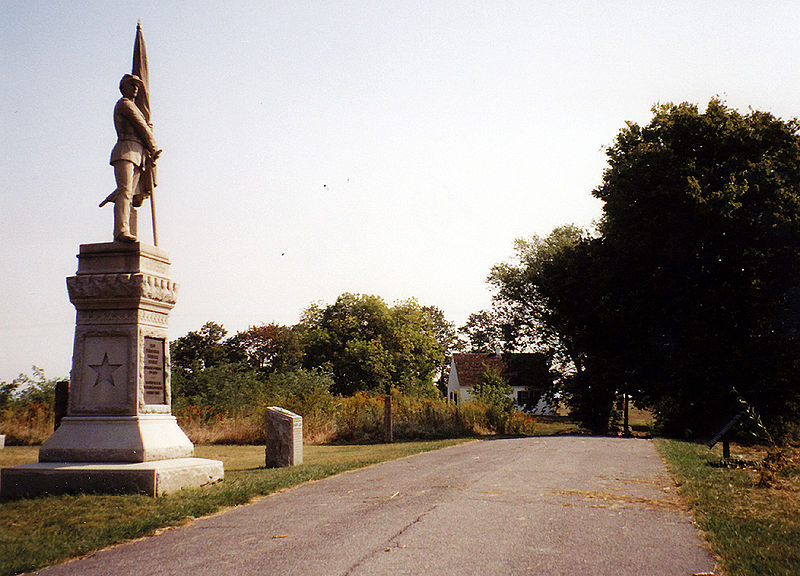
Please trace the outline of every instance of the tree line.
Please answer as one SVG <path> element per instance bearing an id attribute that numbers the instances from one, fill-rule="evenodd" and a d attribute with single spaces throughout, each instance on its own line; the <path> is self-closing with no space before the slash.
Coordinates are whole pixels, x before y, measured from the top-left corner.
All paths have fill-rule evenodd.
<path id="1" fill-rule="evenodd" d="M 446 366 L 450 350 L 456 346 L 456 326 L 447 321 L 442 311 L 432 306 L 423 306 L 413 299 L 401 301 L 391 306 L 378 296 L 344 293 L 332 305 L 313 304 L 303 311 L 300 321 L 292 326 L 274 324 L 255 325 L 230 337 L 222 325 L 210 322 L 171 343 L 172 382 L 173 394 L 177 401 L 232 407 L 244 406 L 250 401 L 254 387 L 263 390 L 284 386 L 291 380 L 298 386 L 326 386 L 333 395 L 351 395 L 358 391 L 385 394 L 393 388 L 412 397 L 436 397 L 440 394 L 435 382 Z"/>
<path id="2" fill-rule="evenodd" d="M 211 321 L 170 343 L 173 410 L 188 433 L 206 442 L 258 442 L 263 427 L 260 415 L 264 406 L 279 405 L 302 415 L 306 433 L 317 440 L 392 441 L 394 435 L 405 439 L 447 437 L 490 432 L 531 434 L 535 424 L 531 417 L 512 409 L 511 389 L 500 374 L 488 374 L 475 391 L 476 401 L 457 406 L 446 402 L 443 393 L 451 351 L 464 347 L 454 326 L 437 307 L 421 305 L 413 298 L 389 305 L 378 296 L 344 293 L 329 305 L 313 304 L 303 311 L 300 321 L 292 327 L 273 323 L 253 326 L 230 336 L 222 325 Z"/>

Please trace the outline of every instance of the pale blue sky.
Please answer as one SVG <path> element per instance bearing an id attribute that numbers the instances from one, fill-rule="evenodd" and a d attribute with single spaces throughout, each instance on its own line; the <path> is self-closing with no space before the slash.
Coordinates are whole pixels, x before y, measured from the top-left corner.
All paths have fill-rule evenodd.
<path id="1" fill-rule="evenodd" d="M 0 4 L 0 379 L 9 380 L 35 363 L 53 378 L 69 374 L 75 313 L 66 293 L 65 278 L 76 271 L 78 245 L 111 240 L 112 209 L 96 206 L 115 186 L 108 157 L 115 140 L 112 117 L 119 78 L 130 69 L 136 21 L 141 19 L 149 56 L 152 116 L 162 155 L 157 193 L 159 242 L 172 256 L 174 277 L 182 286 L 171 319 L 171 339 L 214 319 L 232 332 L 265 322 L 293 323 L 312 301 L 331 302 L 344 291 L 376 294 L 390 302 L 409 297 L 440 308 L 457 324 L 490 302 L 484 279 L 491 265 L 511 257 L 514 237 L 546 234 L 555 226 L 572 222 L 586 227 L 600 215 L 600 204 L 589 195 L 605 168 L 603 151 L 626 121 L 647 122 L 654 102 L 689 101 L 702 105 L 717 93 L 742 112 L 751 106 L 787 119 L 800 114 L 800 11 L 794 2 L 408 2 L 16 2 L 4 0 Z"/>

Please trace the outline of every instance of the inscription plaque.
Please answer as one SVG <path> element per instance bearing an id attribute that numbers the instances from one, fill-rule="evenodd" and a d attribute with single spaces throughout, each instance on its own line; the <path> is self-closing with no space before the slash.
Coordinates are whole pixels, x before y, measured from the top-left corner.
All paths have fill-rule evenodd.
<path id="1" fill-rule="evenodd" d="M 144 337 L 144 400 L 145 404 L 166 404 L 165 383 L 164 358 L 164 347 L 165 343 L 163 339 Z"/>

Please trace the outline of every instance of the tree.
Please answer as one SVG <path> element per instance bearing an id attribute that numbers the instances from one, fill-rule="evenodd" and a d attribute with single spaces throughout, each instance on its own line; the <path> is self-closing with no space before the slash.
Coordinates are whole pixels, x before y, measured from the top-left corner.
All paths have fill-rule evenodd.
<path id="1" fill-rule="evenodd" d="M 226 339 L 227 331 L 222 325 L 212 322 L 206 322 L 199 331 L 192 331 L 170 343 L 171 367 L 171 384 L 173 401 L 199 403 L 212 405 L 219 410 L 238 410 L 249 402 L 260 386 L 254 369 L 248 366 L 242 353 L 233 348 Z"/>
<path id="2" fill-rule="evenodd" d="M 517 262 L 494 267 L 489 279 L 496 291 L 493 311 L 511 342 L 527 336 L 535 344 L 560 349 L 575 372 L 562 371 L 562 385 L 579 417 L 599 431 L 606 422 L 614 396 L 621 391 L 632 395 L 640 404 L 652 407 L 669 432 L 697 435 L 709 433 L 737 412 L 740 395 L 763 415 L 765 421 L 779 431 L 800 412 L 800 380 L 797 376 L 800 353 L 800 124 L 757 111 L 742 115 L 713 98 L 704 112 L 689 104 L 655 106 L 649 125 L 627 124 L 607 151 L 609 165 L 594 195 L 605 203 L 596 238 L 575 230 L 557 229 L 545 240 L 517 241 Z"/>
<path id="3" fill-rule="evenodd" d="M 578 227 L 570 225 L 556 228 L 545 239 L 537 236 L 515 241 L 515 260 L 494 266 L 487 279 L 493 289 L 493 312 L 494 330 L 505 334 L 510 348 L 527 348 L 545 351 L 550 359 L 550 368 L 558 375 L 549 393 L 560 393 L 570 406 L 573 416 L 594 432 L 603 433 L 607 431 L 615 397 L 619 383 L 608 370 L 607 349 L 616 340 L 608 334 L 609 327 L 602 287 L 603 265 L 596 255 L 597 241 Z"/>
<path id="4" fill-rule="evenodd" d="M 230 349 L 232 354 L 245 360 L 249 365 L 263 373 L 282 372 L 292 371 L 300 366 L 303 353 L 300 339 L 296 331 L 289 327 L 272 323 L 256 326 L 252 326 L 228 339 L 226 344 Z"/>
<path id="5" fill-rule="evenodd" d="M 173 370 L 178 370 L 189 374 L 201 371 L 218 363 L 231 360 L 231 350 L 225 343 L 225 338 L 227 331 L 222 325 L 209 321 L 204 324 L 199 331 L 192 331 L 170 343 L 170 349 L 171 361 Z"/>
<path id="6" fill-rule="evenodd" d="M 44 370 L 34 365 L 31 369 L 32 375 L 21 373 L 10 382 L 0 381 L 0 408 L 10 405 L 18 407 L 33 405 L 46 406 L 49 410 L 54 403 L 57 379 L 49 378 L 45 376 Z"/>
<path id="7" fill-rule="evenodd" d="M 494 310 L 482 310 L 478 312 L 470 314 L 466 323 L 459 330 L 462 337 L 466 343 L 466 348 L 474 352 L 484 352 L 488 353 L 496 351 L 498 348 L 502 349 L 506 348 L 508 343 L 504 335 L 502 322 L 497 312 Z"/>
<path id="8" fill-rule="evenodd" d="M 634 381 L 644 401 L 657 409 L 663 422 L 676 431 L 706 432 L 737 411 L 737 390 L 774 425 L 796 416 L 800 394 L 796 369 L 800 328 L 800 125 L 794 120 L 784 121 L 757 110 L 743 116 L 714 98 L 703 113 L 690 104 L 656 106 L 648 126 L 626 125 L 608 151 L 609 167 L 594 195 L 605 202 L 600 229 L 603 239 L 595 255 L 606 264 L 604 288 L 610 313 L 606 321 L 620 327 L 614 354 L 608 356 L 609 366 Z"/>
<path id="9" fill-rule="evenodd" d="M 330 366 L 336 383 L 334 393 L 349 395 L 360 390 L 386 392 L 392 385 L 411 395 L 434 395 L 438 392 L 432 382 L 436 369 L 442 364 L 445 352 L 437 340 L 435 319 L 414 300 L 402 301 L 391 308 L 378 296 L 346 294 L 340 296 L 335 303 L 327 306 L 312 305 L 304 312 L 298 329 L 305 353 L 303 365 L 308 368 Z"/>
<path id="10" fill-rule="evenodd" d="M 559 315 L 559 310 L 549 305 L 548 300 L 562 297 L 565 286 L 562 269 L 570 263 L 567 259 L 575 257 L 572 252 L 576 245 L 588 237 L 585 231 L 573 225 L 557 227 L 545 238 L 534 236 L 528 239 L 516 239 L 515 244 L 515 262 L 495 265 L 491 270 L 487 280 L 494 290 L 492 320 L 494 331 L 504 336 L 509 349 L 556 349 L 564 347 L 571 348 L 571 337 L 575 332 L 566 325 L 571 319 L 566 315 Z M 569 278 L 575 278 L 576 270 L 570 272 Z M 577 356 L 577 349 L 572 355 Z"/>
<path id="11" fill-rule="evenodd" d="M 692 104 L 656 106 L 648 126 L 626 125 L 608 151 L 609 167 L 594 195 L 604 202 L 603 217 L 594 238 L 575 230 L 557 229 L 545 240 L 517 241 L 517 263 L 495 266 L 489 279 L 496 290 L 495 311 L 511 341 L 525 335 L 545 345 L 555 342 L 573 365 L 561 380 L 578 416 L 598 431 L 606 421 L 615 394 L 625 392 L 656 411 L 660 420 L 672 433 L 707 434 L 737 411 L 739 393 L 778 429 L 797 414 L 800 407 L 800 385 L 797 378 L 800 326 L 800 144 L 797 121 L 784 122 L 760 111 L 742 115 L 713 99 L 703 114 Z"/>
<path id="12" fill-rule="evenodd" d="M 11 400 L 14 396 L 14 394 L 19 385 L 19 383 L 16 379 L 11 382 L 0 381 L 0 409 L 4 408 Z"/>
<path id="13" fill-rule="evenodd" d="M 437 367 L 435 379 L 437 383 L 437 387 L 441 395 L 446 395 L 447 381 L 449 376 L 450 360 L 450 355 L 454 352 L 462 351 L 465 343 L 460 338 L 454 323 L 447 320 L 443 311 L 437 307 L 433 306 L 423 306 L 422 311 L 427 316 L 441 353 L 439 366 Z"/>

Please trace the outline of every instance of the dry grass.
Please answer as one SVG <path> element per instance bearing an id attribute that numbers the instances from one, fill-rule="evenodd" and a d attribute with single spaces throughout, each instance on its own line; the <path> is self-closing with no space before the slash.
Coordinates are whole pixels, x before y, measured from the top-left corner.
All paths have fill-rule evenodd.
<path id="1" fill-rule="evenodd" d="M 611 492 L 593 491 L 564 490 L 555 492 L 555 494 L 574 497 L 589 507 L 600 508 L 618 508 L 623 506 L 642 507 L 653 509 L 673 509 L 680 508 L 680 504 L 676 500 L 646 498 Z"/>
<path id="2" fill-rule="evenodd" d="M 41 444 L 53 433 L 54 420 L 52 408 L 37 404 L 32 404 L 20 410 L 3 409 L 0 413 L 0 434 L 6 435 L 6 445 L 30 445 Z"/>
<path id="3" fill-rule="evenodd" d="M 7 446 L 0 451 L 0 467 L 7 467 L 30 463 L 38 461 L 38 456 L 39 446 Z"/>
<path id="4" fill-rule="evenodd" d="M 179 423 L 182 429 L 194 444 L 260 444 L 264 438 L 264 425 L 262 416 L 250 415 L 241 416 L 227 416 L 216 418 L 210 422 L 204 422 L 200 420 L 180 419 Z"/>
<path id="5" fill-rule="evenodd" d="M 545 422 L 543 434 L 566 433 L 579 430 L 564 418 L 549 420 L 545 417 L 534 417 L 521 412 L 505 413 L 482 403 L 466 402 L 458 406 L 439 399 L 417 399 L 395 394 L 393 398 L 394 437 L 398 440 L 422 440 L 466 437 L 499 433 L 529 435 L 540 433 L 539 422 Z M 338 398 L 326 413 L 315 412 L 307 418 L 301 409 L 292 410 L 303 416 L 303 441 L 310 443 L 375 443 L 383 440 L 384 400 L 383 396 L 358 393 L 350 397 Z M 179 424 L 192 442 L 200 444 L 258 444 L 264 441 L 264 413 L 260 411 L 236 415 L 214 414 L 191 405 L 176 412 Z"/>
<path id="6" fill-rule="evenodd" d="M 651 411 L 638 408 L 631 403 L 629 411 L 629 424 L 634 430 L 639 429 L 645 430 L 651 428 L 654 424 L 655 420 L 654 415 Z"/>
<path id="7" fill-rule="evenodd" d="M 535 435 L 540 436 L 566 435 L 575 434 L 582 434 L 587 432 L 565 415 L 558 415 L 556 416 L 532 416 L 535 423 Z"/>

